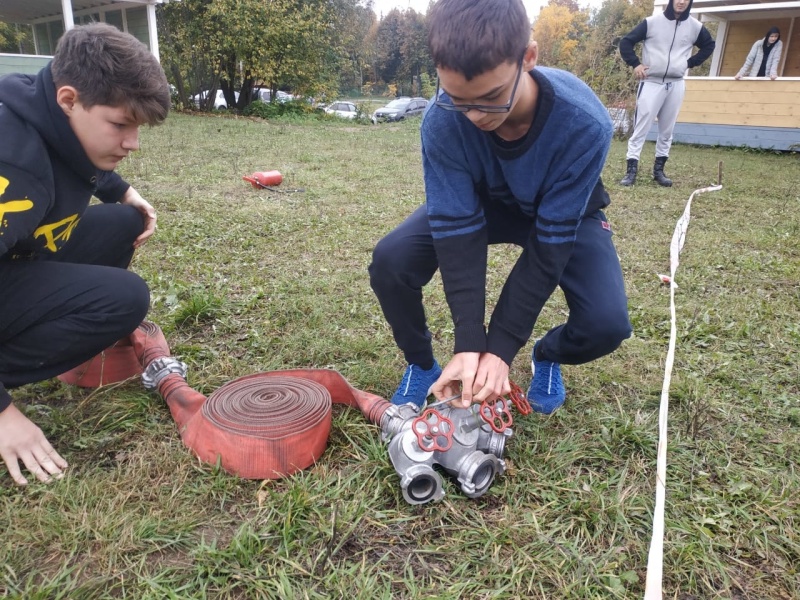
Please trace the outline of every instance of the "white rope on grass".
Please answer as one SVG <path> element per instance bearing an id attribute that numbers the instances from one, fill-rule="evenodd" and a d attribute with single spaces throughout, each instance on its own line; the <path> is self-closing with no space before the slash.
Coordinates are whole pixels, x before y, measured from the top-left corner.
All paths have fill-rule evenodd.
<path id="1" fill-rule="evenodd" d="M 663 598 L 663 565 L 664 519 L 666 485 L 668 417 L 669 394 L 676 342 L 676 322 L 675 291 L 677 287 L 675 276 L 679 262 L 679 256 L 685 242 L 690 219 L 691 203 L 696 194 L 722 190 L 722 184 L 695 190 L 691 195 L 681 216 L 677 222 L 670 245 L 670 276 L 659 275 L 662 281 L 670 285 L 670 307 L 671 319 L 670 336 L 659 410 L 659 433 L 657 457 L 656 499 L 653 518 L 652 537 L 649 552 L 644 600 L 659 600 Z"/>

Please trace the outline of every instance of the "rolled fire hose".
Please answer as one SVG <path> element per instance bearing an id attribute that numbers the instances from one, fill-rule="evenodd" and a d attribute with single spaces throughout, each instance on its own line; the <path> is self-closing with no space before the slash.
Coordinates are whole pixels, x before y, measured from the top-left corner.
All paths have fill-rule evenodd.
<path id="1" fill-rule="evenodd" d="M 287 476 L 313 465 L 325 451 L 331 426 L 331 405 L 335 403 L 358 408 L 370 422 L 378 425 L 391 404 L 381 397 L 352 387 L 339 372 L 327 369 L 297 369 L 253 374 L 231 381 L 207 397 L 188 386 L 185 377 L 185 365 L 171 357 L 169 347 L 160 328 L 153 323 L 143 322 L 130 336 L 129 342 L 136 360 L 136 371 L 164 398 L 177 425 L 183 442 L 203 461 L 210 464 L 220 463 L 223 469 L 240 477 L 254 479 L 275 479 Z M 109 374 L 123 375 L 132 369 L 130 354 L 120 351 L 107 352 L 59 377 L 66 382 L 91 387 L 88 382 L 110 383 Z M 125 347 L 125 342 L 114 346 Z"/>

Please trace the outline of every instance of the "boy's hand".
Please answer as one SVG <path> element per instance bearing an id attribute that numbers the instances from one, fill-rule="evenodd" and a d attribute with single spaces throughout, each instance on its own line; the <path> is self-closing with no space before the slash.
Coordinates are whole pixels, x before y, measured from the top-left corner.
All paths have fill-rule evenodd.
<path id="1" fill-rule="evenodd" d="M 134 248 L 140 247 L 154 232 L 156 228 L 156 221 L 157 219 L 155 209 L 131 186 L 122 197 L 120 204 L 131 205 L 141 212 L 144 218 L 145 229 L 134 242 Z"/>
<path id="2" fill-rule="evenodd" d="M 642 80 L 646 78 L 650 67 L 642 64 L 640 64 L 636 67 L 635 67 L 633 72 L 636 79 Z"/>
<path id="3" fill-rule="evenodd" d="M 464 408 L 468 407 L 474 402 L 481 402 L 488 399 L 493 399 L 510 392 L 510 384 L 508 378 L 509 366 L 498 356 L 488 353 L 457 353 L 450 361 L 431 390 L 438 401 L 461 393 L 461 403 Z"/>
<path id="4" fill-rule="evenodd" d="M 511 392 L 511 388 L 509 380 L 509 365 L 504 362 L 499 356 L 489 353 L 483 353 L 480 357 L 478 372 L 476 379 L 476 383 L 482 382 L 483 387 L 474 396 L 474 401 L 492 400 L 505 395 Z"/>
<path id="5" fill-rule="evenodd" d="M 12 403 L 0 415 L 0 456 L 5 463 L 9 473 L 14 481 L 20 485 L 26 485 L 28 482 L 21 472 L 19 464 L 20 459 L 27 469 L 42 482 L 49 482 L 52 475 L 58 478 L 63 477 L 63 470 L 69 465 L 53 448 L 45 437 L 40 429 L 15 407 Z"/>

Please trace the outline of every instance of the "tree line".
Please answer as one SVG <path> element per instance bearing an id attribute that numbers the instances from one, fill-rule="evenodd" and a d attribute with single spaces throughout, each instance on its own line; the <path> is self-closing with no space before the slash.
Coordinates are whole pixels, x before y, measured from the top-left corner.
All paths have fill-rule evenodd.
<path id="1" fill-rule="evenodd" d="M 411 10 L 394 9 L 379 19 L 371 0 L 184 0 L 157 6 L 161 61 L 175 90 L 176 100 L 185 106 L 191 106 L 191 96 L 202 90 L 222 89 L 228 105 L 243 109 L 254 99 L 259 88 L 270 89 L 272 99 L 280 88 L 303 97 L 332 100 L 337 96 L 411 95 L 432 96 L 436 72 L 427 49 L 427 15 Z M 539 64 L 568 70 L 586 81 L 607 106 L 632 106 L 635 86 L 629 69 L 619 57 L 618 40 L 654 10 L 652 0 L 605 0 L 598 9 L 580 8 L 577 0 L 550 0 L 533 21 L 532 36 L 539 44 Z M 0 47 L 12 52 L 29 29 L 0 23 Z M 208 102 L 213 103 L 214 95 L 209 93 Z"/>
<path id="2" fill-rule="evenodd" d="M 301 96 L 331 99 L 336 96 L 405 95 L 431 95 L 436 72 L 427 50 L 427 15 L 411 10 L 394 9 L 379 19 L 370 0 L 184 0 L 158 6 L 161 58 L 181 101 L 188 106 L 189 96 L 199 90 L 222 89 L 229 106 L 246 107 L 259 87 L 271 89 L 273 99 L 280 88 Z M 539 64 L 569 70 L 587 82 L 607 105 L 630 105 L 634 87 L 629 69 L 622 63 L 617 49 L 618 39 L 653 11 L 652 0 L 605 0 L 598 10 L 579 7 L 577 0 L 551 0 L 533 21 L 532 36 L 539 44 Z M 234 91 L 241 93 L 236 101 Z"/>

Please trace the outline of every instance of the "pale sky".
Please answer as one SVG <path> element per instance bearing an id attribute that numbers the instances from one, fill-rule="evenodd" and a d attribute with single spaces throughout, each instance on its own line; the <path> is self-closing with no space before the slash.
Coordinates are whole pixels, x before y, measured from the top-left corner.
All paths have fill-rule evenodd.
<path id="1" fill-rule="evenodd" d="M 393 8 L 398 8 L 402 10 L 411 8 L 420 13 L 425 14 L 430 0 L 374 0 L 374 10 L 379 17 L 383 14 L 387 13 Z M 537 17 L 541 7 L 546 5 L 549 0 L 523 0 L 523 4 L 527 7 L 528 16 L 531 21 Z M 599 8 L 603 0 L 578 0 L 579 6 L 589 6 L 593 8 Z"/>

